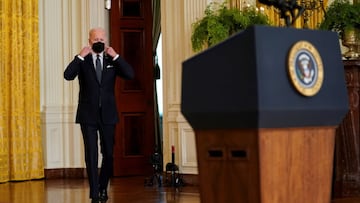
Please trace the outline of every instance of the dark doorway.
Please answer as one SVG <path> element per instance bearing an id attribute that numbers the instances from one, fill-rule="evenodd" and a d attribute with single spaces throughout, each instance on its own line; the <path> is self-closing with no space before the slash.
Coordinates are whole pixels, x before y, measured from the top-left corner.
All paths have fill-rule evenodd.
<path id="1" fill-rule="evenodd" d="M 112 45 L 133 67 L 136 75 L 134 80 L 126 81 L 119 78 L 117 82 L 116 93 L 117 104 L 120 120 L 116 128 L 114 158 L 114 176 L 145 175 L 151 174 L 153 171 L 149 158 L 154 151 L 155 140 L 154 97 L 154 60 L 152 48 L 152 12 L 150 0 L 119 0 L 112 2 L 110 14 L 110 40 Z"/>

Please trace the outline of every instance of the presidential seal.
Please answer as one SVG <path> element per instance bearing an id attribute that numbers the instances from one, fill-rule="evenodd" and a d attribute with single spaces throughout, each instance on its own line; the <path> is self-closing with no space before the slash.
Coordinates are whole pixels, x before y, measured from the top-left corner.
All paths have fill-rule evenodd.
<path id="1" fill-rule="evenodd" d="M 313 96 L 318 93 L 322 85 L 324 76 L 322 60 L 317 50 L 310 42 L 306 41 L 299 41 L 292 46 L 289 52 L 288 57 L 288 70 L 289 78 L 292 84 L 299 93 L 305 96 Z"/>

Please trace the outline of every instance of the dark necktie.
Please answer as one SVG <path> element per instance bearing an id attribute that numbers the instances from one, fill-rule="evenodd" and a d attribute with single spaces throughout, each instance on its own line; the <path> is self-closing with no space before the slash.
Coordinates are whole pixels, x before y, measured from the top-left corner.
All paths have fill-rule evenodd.
<path id="1" fill-rule="evenodd" d="M 96 72 L 97 78 L 99 82 L 100 83 L 101 83 L 102 71 L 102 69 L 100 59 L 100 55 L 97 55 L 96 62 Z"/>

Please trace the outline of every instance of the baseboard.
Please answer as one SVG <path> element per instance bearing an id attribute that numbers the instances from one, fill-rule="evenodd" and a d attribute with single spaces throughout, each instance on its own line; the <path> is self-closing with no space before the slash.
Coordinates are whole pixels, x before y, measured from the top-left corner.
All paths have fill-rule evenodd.
<path id="1" fill-rule="evenodd" d="M 45 179 L 57 179 L 76 178 L 87 178 L 87 173 L 85 168 L 63 168 L 59 169 L 45 169 Z M 199 185 L 198 175 L 194 174 L 181 174 L 181 176 L 183 180 L 186 185 Z M 163 175 L 164 176 L 169 175 L 164 172 Z"/>
<path id="2" fill-rule="evenodd" d="M 86 178 L 87 176 L 86 169 L 84 168 L 62 168 L 60 169 L 45 169 L 45 179 L 53 179 L 70 178 Z"/>
<path id="3" fill-rule="evenodd" d="M 199 182 L 198 175 L 196 174 L 183 174 L 183 179 L 185 184 L 188 185 L 199 186 Z"/>

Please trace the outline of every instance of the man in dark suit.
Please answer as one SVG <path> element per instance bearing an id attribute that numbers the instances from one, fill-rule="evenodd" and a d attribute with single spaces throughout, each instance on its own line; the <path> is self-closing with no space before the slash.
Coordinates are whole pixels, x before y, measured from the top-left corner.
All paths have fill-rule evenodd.
<path id="1" fill-rule="evenodd" d="M 134 72 L 131 66 L 111 47 L 105 45 L 106 41 L 106 34 L 103 28 L 94 28 L 89 31 L 89 46 L 85 46 L 80 52 L 69 64 L 63 73 L 66 80 L 73 80 L 77 75 L 80 88 L 79 95 L 76 122 L 80 124 L 84 142 L 85 158 L 86 165 L 90 189 L 90 197 L 93 202 L 106 202 L 108 198 L 107 191 L 109 180 L 112 175 L 113 165 L 113 152 L 115 124 L 119 121 L 114 92 L 116 76 L 119 76 L 125 79 L 132 79 L 134 76 Z M 98 175 L 98 133 L 99 131 L 101 151 L 103 158 L 100 173 Z"/>

